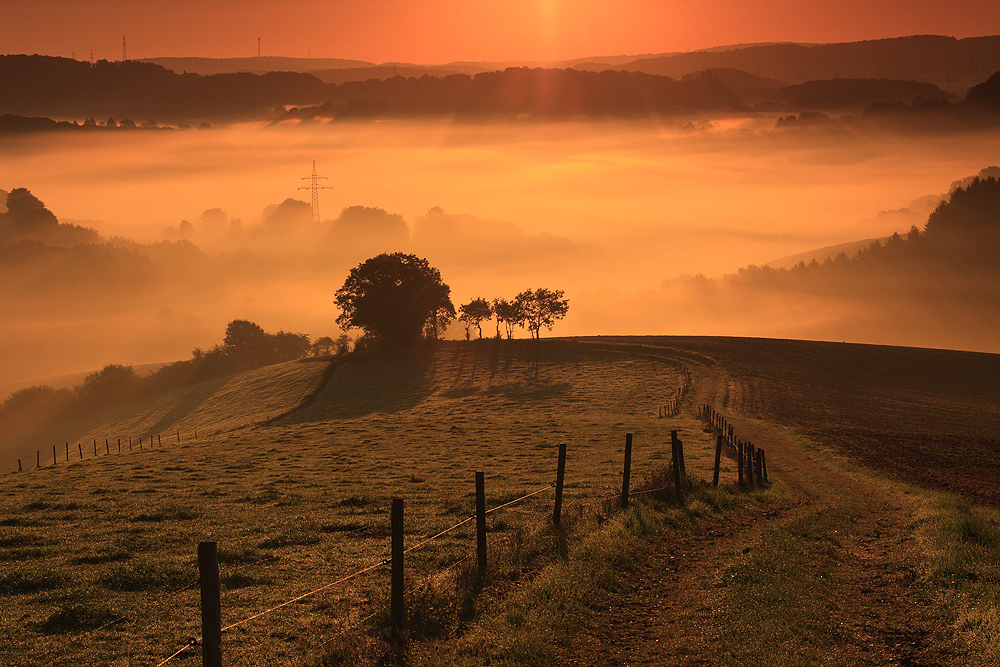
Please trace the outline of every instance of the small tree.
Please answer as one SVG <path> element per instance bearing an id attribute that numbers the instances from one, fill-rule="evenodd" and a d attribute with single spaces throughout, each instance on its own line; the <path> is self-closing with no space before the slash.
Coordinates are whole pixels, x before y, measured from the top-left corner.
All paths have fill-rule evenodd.
<path id="1" fill-rule="evenodd" d="M 467 327 L 475 326 L 478 331 L 478 338 L 482 338 L 481 322 L 491 318 L 494 313 L 489 301 L 480 297 L 473 300 L 459 307 L 459 320 L 466 323 Z"/>
<path id="2" fill-rule="evenodd" d="M 443 305 L 436 310 L 427 321 L 425 325 L 425 336 L 429 339 L 438 340 L 447 328 L 450 323 L 456 319 L 456 312 L 453 305 L 449 302 L 447 305 Z"/>
<path id="3" fill-rule="evenodd" d="M 81 404 L 88 407 L 97 406 L 105 406 L 120 403 L 134 397 L 141 381 L 131 365 L 109 364 L 99 371 L 86 376 L 83 383 L 75 388 L 76 395 Z"/>
<path id="4" fill-rule="evenodd" d="M 391 347 L 403 348 L 412 347 L 418 343 L 426 326 L 432 337 L 436 337 L 450 318 L 454 318 L 455 310 L 450 298 L 450 287 L 441 280 L 440 272 L 423 259 L 408 253 L 380 254 L 352 269 L 343 286 L 337 291 L 335 301 L 341 312 L 336 321 L 344 328 L 362 328 L 369 337 L 378 338 Z"/>
<path id="5" fill-rule="evenodd" d="M 273 353 L 273 357 L 265 361 L 276 362 L 298 359 L 307 356 L 310 348 L 309 336 L 305 334 L 280 331 L 269 336 Z"/>
<path id="6" fill-rule="evenodd" d="M 500 298 L 493 300 L 493 311 L 497 320 L 497 334 L 499 338 L 499 328 L 502 323 L 504 325 L 507 338 L 511 339 L 513 335 L 513 330 L 515 326 L 523 326 L 524 320 L 524 314 L 521 305 L 517 300 L 511 301 Z"/>
<path id="7" fill-rule="evenodd" d="M 273 347 L 272 342 L 261 326 L 251 321 L 238 319 L 230 322 L 227 326 L 223 343 L 224 350 L 236 363 L 238 368 L 244 370 L 256 367 L 265 363 Z"/>
<path id="8" fill-rule="evenodd" d="M 331 336 L 321 336 L 314 341 L 310 347 L 310 355 L 315 357 L 322 356 L 328 356 L 333 354 L 335 349 L 335 343 Z"/>
<path id="9" fill-rule="evenodd" d="M 517 295 L 514 302 L 519 304 L 524 321 L 533 338 L 540 339 L 540 330 L 543 326 L 551 330 L 556 320 L 564 318 L 568 310 L 568 299 L 564 299 L 564 293 L 561 289 L 553 291 L 543 288 L 533 290 L 527 290 Z"/>

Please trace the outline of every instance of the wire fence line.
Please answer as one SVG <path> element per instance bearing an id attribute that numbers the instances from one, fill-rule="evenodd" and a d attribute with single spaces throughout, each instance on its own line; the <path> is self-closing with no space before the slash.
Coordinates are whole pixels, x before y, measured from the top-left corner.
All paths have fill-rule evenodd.
<path id="1" fill-rule="evenodd" d="M 221 633 L 225 633 L 307 598 L 323 592 L 380 568 L 390 565 L 390 558 L 383 558 L 378 562 L 344 576 L 334 581 L 307 592 L 221 628 Z M 442 537 L 477 518 L 473 515 L 426 538 L 406 549 L 404 553 L 409 554 Z M 443 570 L 433 574 L 418 588 L 410 591 L 411 596 L 430 585 L 433 581 L 470 559 L 476 552 L 471 552 Z M 520 497 L 489 509 L 485 513 L 491 513 L 507 508 L 553 488 L 555 484 L 549 484 L 543 487 L 528 493 Z M 189 639 L 186 643 L 156 666 L 161 667 L 201 642 L 201 637 Z M 377 611 L 349 626 L 341 629 L 336 636 L 325 643 L 329 644 L 341 634 L 377 616 Z M 508 538 L 503 537 L 493 542 L 496 543 Z M 371 526 L 362 526 L 353 532 Z M 188 588 L 198 583 L 197 579 L 193 584 L 186 586 Z"/>

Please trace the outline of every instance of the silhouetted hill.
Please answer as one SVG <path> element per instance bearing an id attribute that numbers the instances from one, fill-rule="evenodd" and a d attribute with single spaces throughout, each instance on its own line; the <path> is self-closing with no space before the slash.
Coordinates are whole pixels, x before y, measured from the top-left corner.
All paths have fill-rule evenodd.
<path id="1" fill-rule="evenodd" d="M 948 101 L 949 94 L 930 83 L 911 81 L 901 81 L 885 79 L 829 79 L 820 81 L 812 81 L 783 88 L 773 92 L 773 98 L 783 103 L 787 111 L 814 110 L 840 110 L 853 109 L 860 110 L 875 104 L 880 104 L 933 102 L 938 103 Z"/>
<path id="2" fill-rule="evenodd" d="M 637 60 L 619 66 L 624 69 L 679 78 L 689 73 L 716 68 L 731 68 L 792 83 L 835 78 L 915 80 L 929 82 L 952 92 L 961 92 L 980 82 L 992 72 L 1000 70 L 1000 36 L 993 36 L 959 39 L 944 36 L 925 35 L 855 42 L 811 45 L 791 44 L 756 45 L 722 51 L 701 51 Z"/>
<path id="3" fill-rule="evenodd" d="M 326 70 L 373 67 L 375 63 L 359 60 L 328 58 L 299 58 L 268 56 L 262 57 L 226 58 L 181 57 L 163 57 L 144 59 L 140 61 L 157 65 L 179 74 L 190 73 L 206 76 L 225 73 L 241 73 L 263 74 L 276 71 L 306 73 L 318 70 Z"/>
<path id="4" fill-rule="evenodd" d="M 924 118 L 929 105 L 947 127 L 959 127 L 990 120 L 1000 106 L 1000 80 L 992 79 L 974 89 L 976 112 L 953 114 L 947 93 L 932 84 L 888 79 L 834 79 L 780 87 L 781 81 L 730 68 L 712 68 L 684 76 L 682 80 L 637 71 L 557 69 L 513 67 L 500 71 L 435 76 L 375 78 L 329 85 L 312 74 L 291 72 L 199 74 L 178 74 L 153 63 L 136 61 L 87 63 L 69 59 L 38 56 L 0 56 L 0 128 L 0 133 L 79 129 L 72 123 L 60 123 L 60 119 L 86 119 L 85 127 L 157 128 L 158 123 L 197 123 L 206 120 L 285 119 L 451 116 L 477 118 L 531 118 L 546 119 L 618 117 L 740 112 L 750 108 L 773 111 L 829 111 L 870 109 L 872 117 L 918 116 L 918 126 L 934 125 L 938 118 Z M 330 76 L 360 70 L 326 70 Z"/>
<path id="5" fill-rule="evenodd" d="M 842 254 L 848 257 L 855 257 L 859 251 L 877 242 L 882 243 L 889 239 L 885 238 L 871 239 L 850 242 L 828 246 L 784 257 L 767 262 L 767 266 L 777 269 L 790 269 L 801 263 L 809 264 L 814 261 L 822 264 L 828 259 L 832 260 Z"/>
<path id="6" fill-rule="evenodd" d="M 967 102 L 971 105 L 981 106 L 989 108 L 995 111 L 1000 111 L 1000 70 L 989 77 L 987 81 L 972 88 L 969 92 L 967 98 Z"/>
<path id="7" fill-rule="evenodd" d="M 995 313 L 1000 312 L 1000 180 L 991 175 L 972 179 L 955 188 L 931 213 L 923 231 L 914 226 L 905 237 L 897 233 L 887 239 L 873 241 L 852 255 L 827 253 L 823 260 L 802 261 L 788 269 L 769 266 L 749 266 L 726 278 L 730 284 L 754 288 L 786 290 L 874 299 L 897 296 L 924 297 L 942 304 L 977 304 Z M 990 166 L 980 174 L 994 174 L 998 168 Z"/>
<path id="8" fill-rule="evenodd" d="M 397 77 L 384 81 L 353 82 L 334 87 L 327 103 L 311 108 L 290 110 L 285 118 L 333 118 L 437 115 L 441 114 L 482 117 L 566 118 L 580 116 L 638 116 L 713 111 L 735 111 L 743 108 L 739 98 L 732 90 L 711 77 L 698 77 L 683 81 L 633 72 L 605 71 L 599 73 L 569 69 L 509 68 L 501 72 L 485 72 L 474 76 L 454 75 L 441 78 L 424 76 L 419 79 Z"/>
<path id="9" fill-rule="evenodd" d="M 704 71 L 687 74 L 682 77 L 684 81 L 706 76 L 714 79 L 739 92 L 748 91 L 775 91 L 787 87 L 786 82 L 775 79 L 753 75 L 741 70 L 729 68 L 714 68 Z"/>
<path id="10" fill-rule="evenodd" d="M 195 74 L 179 75 L 155 64 L 136 61 L 112 62 L 101 60 L 94 64 L 63 58 L 40 56 L 9 55 L 0 57 L 0 114 L 27 116 L 43 115 L 56 118 L 88 118 L 124 117 L 173 121 L 206 118 L 244 118 L 267 115 L 278 105 L 316 103 L 326 98 L 327 85 L 312 75 L 286 72 L 273 72 L 261 75 L 246 73 L 221 74 L 203 77 Z"/>
<path id="11" fill-rule="evenodd" d="M 384 80 L 397 76 L 409 78 L 418 78 L 425 75 L 439 77 L 465 73 L 463 70 L 444 67 L 430 67 L 408 64 L 383 64 L 364 67 L 357 67 L 316 70 L 311 70 L 307 72 L 329 84 L 341 84 L 346 82 L 365 81 L 372 79 Z"/>

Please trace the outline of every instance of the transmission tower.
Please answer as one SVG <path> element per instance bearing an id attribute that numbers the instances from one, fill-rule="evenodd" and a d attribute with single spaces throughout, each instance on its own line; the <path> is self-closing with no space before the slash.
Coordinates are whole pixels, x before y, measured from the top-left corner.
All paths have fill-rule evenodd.
<path id="1" fill-rule="evenodd" d="M 327 177 L 317 175 L 315 159 L 314 161 L 312 175 L 300 179 L 311 182 L 307 185 L 301 186 L 297 189 L 311 190 L 312 196 L 311 208 L 313 225 L 317 225 L 320 223 L 319 210 L 319 191 L 322 189 L 333 189 L 329 186 L 320 184 L 319 180 L 327 180 Z"/>

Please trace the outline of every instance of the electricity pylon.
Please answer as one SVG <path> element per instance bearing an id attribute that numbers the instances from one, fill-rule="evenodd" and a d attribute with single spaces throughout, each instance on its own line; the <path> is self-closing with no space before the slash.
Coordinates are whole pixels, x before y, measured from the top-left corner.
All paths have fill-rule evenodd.
<path id="1" fill-rule="evenodd" d="M 316 163 L 314 159 L 312 175 L 307 177 L 302 177 L 302 180 L 310 181 L 309 185 L 300 186 L 298 189 L 312 190 L 312 198 L 311 207 L 313 224 L 317 226 L 320 222 L 319 211 L 319 190 L 324 189 L 333 189 L 329 186 L 320 184 L 319 180 L 327 180 L 326 176 L 318 176 L 316 170 Z"/>

